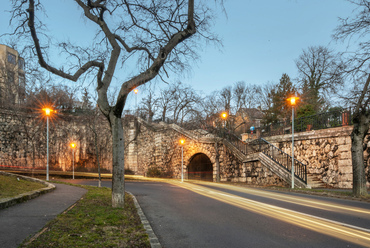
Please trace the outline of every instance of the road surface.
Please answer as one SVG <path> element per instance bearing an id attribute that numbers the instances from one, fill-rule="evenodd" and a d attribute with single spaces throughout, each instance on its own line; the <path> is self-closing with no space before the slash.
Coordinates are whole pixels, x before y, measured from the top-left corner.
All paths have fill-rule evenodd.
<path id="1" fill-rule="evenodd" d="M 175 180 L 168 180 L 156 181 L 144 181 L 126 182 L 126 190 L 134 194 L 137 198 L 154 231 L 157 235 L 163 247 L 370 247 L 370 203 L 285 192 L 270 191 L 257 188 L 239 187 L 224 184 L 179 182 Z M 103 181 L 103 186 L 111 186 L 111 181 Z M 92 184 L 98 184 L 91 181 L 81 181 L 81 183 Z"/>

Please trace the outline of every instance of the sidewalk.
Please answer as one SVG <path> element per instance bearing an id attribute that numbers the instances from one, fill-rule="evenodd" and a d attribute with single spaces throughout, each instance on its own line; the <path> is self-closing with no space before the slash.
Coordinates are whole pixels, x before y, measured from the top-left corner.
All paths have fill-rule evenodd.
<path id="1" fill-rule="evenodd" d="M 8 247 L 6 248 L 16 247 L 26 238 L 34 235 L 49 222 L 76 202 L 87 192 L 85 189 L 77 187 L 61 184 L 55 184 L 56 189 L 53 191 L 23 203 L 4 209 L 0 210 L 0 241 L 1 247 Z"/>

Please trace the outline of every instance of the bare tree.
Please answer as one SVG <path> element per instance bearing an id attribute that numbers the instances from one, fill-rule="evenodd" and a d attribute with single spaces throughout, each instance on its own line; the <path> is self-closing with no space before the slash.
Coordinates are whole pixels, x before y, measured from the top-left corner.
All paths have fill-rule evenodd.
<path id="1" fill-rule="evenodd" d="M 231 107 L 232 95 L 232 87 L 230 86 L 226 86 L 220 91 L 219 96 L 220 101 L 223 107 L 224 107 L 224 111 L 228 112 L 230 114 Z"/>
<path id="2" fill-rule="evenodd" d="M 176 89 L 172 86 L 174 85 L 169 85 L 169 87 L 163 90 L 161 90 L 159 98 L 157 102 L 156 101 L 157 105 L 161 112 L 161 119 L 162 121 L 166 121 L 166 117 L 168 112 L 172 110 L 172 106 L 171 104 L 175 98 L 176 93 Z"/>
<path id="3" fill-rule="evenodd" d="M 180 83 L 179 83 L 175 85 L 176 90 L 176 94 L 173 103 L 173 118 L 176 124 L 177 123 L 178 123 L 182 125 L 185 119 L 190 113 L 195 111 L 194 107 L 196 103 L 200 101 L 200 98 L 193 88 L 191 86 L 187 86 Z"/>
<path id="4" fill-rule="evenodd" d="M 259 101 L 261 105 L 261 109 L 268 109 L 273 106 L 271 105 L 273 104 L 271 94 L 272 90 L 277 86 L 273 83 L 269 82 L 262 86 L 257 89 L 259 93 L 260 99 Z"/>
<path id="5" fill-rule="evenodd" d="M 203 100 L 202 101 L 202 111 L 205 116 L 205 120 L 206 119 L 217 113 L 218 113 L 225 109 L 219 104 L 218 97 L 219 92 L 218 91 L 214 91 L 209 94 L 210 95 L 205 96 Z"/>
<path id="6" fill-rule="evenodd" d="M 251 84 L 253 85 L 246 85 L 245 92 L 245 107 L 248 108 L 254 108 L 261 107 L 261 96 L 262 92 L 261 90 L 261 86 L 255 85 Z"/>
<path id="7" fill-rule="evenodd" d="M 358 49 L 354 54 L 343 53 L 343 63 L 339 68 L 346 79 L 352 80 L 352 88 L 349 94 L 344 95 L 349 103 L 354 106 L 353 119 L 354 126 L 351 135 L 352 145 L 351 150 L 352 154 L 353 176 L 353 194 L 357 196 L 363 196 L 367 195 L 367 190 L 366 185 L 367 181 L 365 171 L 366 165 L 364 162 L 364 150 L 367 146 L 364 140 L 369 131 L 370 121 L 370 72 L 369 68 L 370 64 L 370 42 L 368 41 L 370 32 L 370 1 L 364 0 L 355 0 L 351 1 L 356 7 L 352 17 L 340 19 L 340 24 L 336 29 L 334 35 L 334 39 L 339 40 L 344 40 L 349 39 L 350 41 L 355 40 L 358 42 Z"/>
<path id="8" fill-rule="evenodd" d="M 233 88 L 233 96 L 232 94 L 235 110 L 235 112 L 239 111 L 242 108 L 255 108 L 260 106 L 261 105 L 260 101 L 261 93 L 261 87 L 253 84 L 247 84 L 243 81 L 235 83 L 235 84 Z"/>
<path id="9" fill-rule="evenodd" d="M 50 72 L 63 78 L 76 82 L 87 73 L 93 74 L 97 80 L 98 103 L 100 109 L 109 122 L 111 127 L 113 148 L 113 160 L 112 207 L 123 207 L 124 203 L 124 138 L 121 117 L 128 94 L 135 88 L 146 83 L 169 70 L 176 71 L 182 70 L 187 67 L 187 62 L 196 57 L 194 39 L 189 39 L 193 36 L 200 38 L 215 39 L 212 35 L 208 33 L 212 11 L 207 7 L 206 1 L 198 2 L 195 7 L 194 0 L 184 1 L 175 1 L 159 0 L 155 1 L 117 0 L 108 1 L 100 0 L 75 0 L 86 19 L 94 24 L 97 29 L 97 41 L 94 48 L 83 48 L 67 43 L 60 43 L 59 47 L 68 55 L 67 59 L 74 65 L 68 70 L 62 67 L 58 68 L 52 65 L 46 58 L 45 50 L 39 35 L 44 23 L 40 23 L 37 15 L 42 8 L 40 1 L 28 0 L 14 0 L 12 21 L 18 20 L 19 24 L 15 31 L 16 34 L 32 37 L 33 43 L 40 65 Z M 125 62 L 134 55 L 138 58 L 139 72 L 121 84 L 115 103 L 111 106 L 108 101 L 107 92 L 120 63 Z M 202 34 L 197 37 L 196 33 Z"/>
<path id="10" fill-rule="evenodd" d="M 157 102 L 160 99 L 156 98 L 154 91 L 150 88 L 149 87 L 149 92 L 147 96 L 142 99 L 140 108 L 141 110 L 142 115 L 144 115 L 150 123 L 153 119 L 153 115 L 154 116 L 158 108 Z"/>
<path id="11" fill-rule="evenodd" d="M 321 46 L 311 46 L 306 49 L 308 50 L 303 50 L 303 52 L 296 61 L 296 65 L 299 73 L 299 82 L 301 86 L 303 95 L 302 96 L 303 100 L 308 104 L 312 105 L 312 106 L 316 112 L 322 110 L 322 106 L 325 104 L 323 95 L 325 91 L 329 90 L 329 86 L 333 80 L 334 73 L 337 67 L 337 63 L 338 61 L 336 56 L 332 51 L 325 47 Z"/>
<path id="12" fill-rule="evenodd" d="M 241 108 L 245 108 L 246 106 L 247 95 L 245 94 L 247 93 L 246 88 L 247 88 L 245 82 L 240 81 L 240 82 L 235 83 L 233 89 L 233 96 L 235 104 L 236 109 L 235 112 L 239 111 Z"/>

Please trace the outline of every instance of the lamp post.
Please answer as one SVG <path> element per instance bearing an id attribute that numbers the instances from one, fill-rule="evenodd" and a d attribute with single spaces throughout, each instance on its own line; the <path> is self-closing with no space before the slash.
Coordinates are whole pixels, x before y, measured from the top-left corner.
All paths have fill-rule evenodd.
<path id="1" fill-rule="evenodd" d="M 294 189 L 294 180 L 295 176 L 294 169 L 294 107 L 295 107 L 297 103 L 298 97 L 292 96 L 294 97 L 291 97 L 287 100 L 289 101 L 291 106 L 292 106 L 292 159 L 291 174 L 292 180 L 291 184 L 291 188 Z"/>
<path id="2" fill-rule="evenodd" d="M 42 109 L 44 112 L 46 116 L 47 120 L 47 158 L 46 175 L 46 180 L 49 181 L 49 117 L 53 111 L 51 108 L 50 108 L 47 107 Z"/>
<path id="3" fill-rule="evenodd" d="M 225 139 L 226 127 L 226 120 L 228 116 L 228 113 L 226 112 L 222 112 L 221 115 L 221 117 L 224 121 L 224 137 Z"/>
<path id="4" fill-rule="evenodd" d="M 73 159 L 73 179 L 75 179 L 74 176 L 74 162 L 75 152 L 75 148 L 78 146 L 73 142 L 71 142 L 70 146 L 72 149 L 72 153 L 73 157 L 72 155 Z"/>
<path id="5" fill-rule="evenodd" d="M 134 89 L 135 97 L 135 114 L 137 118 L 137 111 L 138 113 L 137 108 L 137 97 L 138 89 L 136 88 Z"/>
<path id="6" fill-rule="evenodd" d="M 137 97 L 138 89 L 136 88 L 133 90 L 135 94 L 135 115 L 136 119 L 135 124 L 135 131 L 137 134 L 138 130 L 138 114 L 137 101 Z M 138 142 L 136 142 L 136 168 L 133 170 L 137 171 L 138 165 L 138 150 L 139 150 L 138 146 Z"/>
<path id="7" fill-rule="evenodd" d="M 185 142 L 185 140 L 184 139 L 180 139 L 181 151 L 182 151 L 181 155 L 182 153 L 181 158 L 182 161 L 181 166 L 181 181 L 182 183 L 184 179 L 183 166 L 183 149 Z"/>

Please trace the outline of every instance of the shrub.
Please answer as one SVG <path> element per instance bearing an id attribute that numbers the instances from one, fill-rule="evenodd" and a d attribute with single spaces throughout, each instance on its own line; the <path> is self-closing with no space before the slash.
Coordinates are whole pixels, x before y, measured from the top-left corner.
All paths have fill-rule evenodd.
<path id="1" fill-rule="evenodd" d="M 161 177 L 162 173 L 161 170 L 160 170 L 156 167 L 150 167 L 147 172 L 146 175 L 149 177 Z"/>

